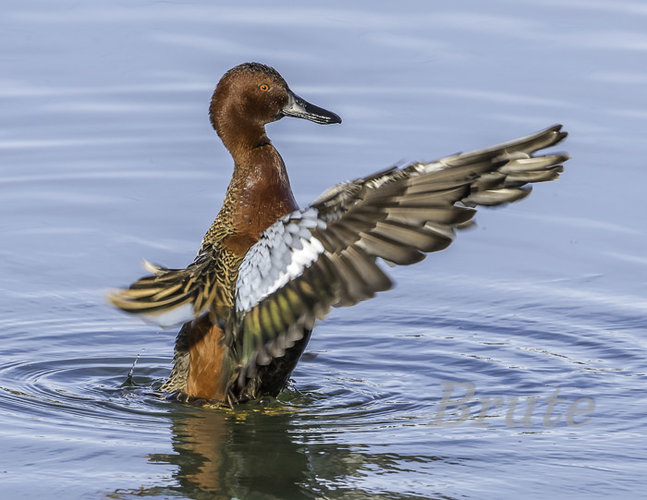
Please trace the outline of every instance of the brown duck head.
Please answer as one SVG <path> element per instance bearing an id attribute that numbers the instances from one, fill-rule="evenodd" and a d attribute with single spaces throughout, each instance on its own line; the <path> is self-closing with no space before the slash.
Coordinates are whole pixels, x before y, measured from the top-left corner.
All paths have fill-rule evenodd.
<path id="1" fill-rule="evenodd" d="M 274 68 L 258 63 L 244 63 L 229 70 L 220 80 L 213 94 L 209 111 L 211 123 L 225 145 L 232 153 L 240 147 L 252 149 L 270 142 L 265 133 L 264 125 L 286 116 L 302 118 L 321 124 L 341 123 L 341 119 L 338 115 L 310 103 L 293 93 L 283 78 Z"/>

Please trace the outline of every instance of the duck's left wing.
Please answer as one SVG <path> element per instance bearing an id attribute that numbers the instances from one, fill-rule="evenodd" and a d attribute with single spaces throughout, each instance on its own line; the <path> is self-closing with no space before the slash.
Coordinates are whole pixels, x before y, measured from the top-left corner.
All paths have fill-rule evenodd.
<path id="1" fill-rule="evenodd" d="M 539 133 L 487 149 L 453 155 L 431 163 L 416 163 L 400 169 L 394 167 L 367 177 L 340 184 L 327 191 L 308 208 L 281 218 L 266 231 L 246 255 L 240 267 L 235 289 L 235 305 L 228 333 L 233 345 L 240 350 L 237 357 L 241 363 L 240 382 L 254 374 L 257 365 L 267 365 L 273 358 L 281 356 L 314 325 L 315 319 L 324 317 L 333 306 L 352 305 L 392 286 L 391 281 L 376 263 L 377 256 L 390 263 L 405 265 L 423 260 L 425 253 L 445 249 L 453 240 L 454 230 L 470 223 L 477 205 L 494 206 L 518 200 L 528 195 L 531 189 L 526 184 L 557 179 L 568 156 L 563 154 L 532 155 L 535 151 L 554 145 L 567 136 L 558 125 Z"/>

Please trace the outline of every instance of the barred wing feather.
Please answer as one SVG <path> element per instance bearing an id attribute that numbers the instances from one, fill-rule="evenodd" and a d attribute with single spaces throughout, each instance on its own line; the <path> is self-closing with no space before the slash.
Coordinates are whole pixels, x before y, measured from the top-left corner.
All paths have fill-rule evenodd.
<path id="1" fill-rule="evenodd" d="M 266 231 L 246 255 L 240 267 L 236 286 L 233 319 L 229 324 L 228 336 L 238 348 L 241 367 L 239 384 L 256 373 L 256 366 L 269 364 L 272 359 L 281 356 L 333 307 L 351 305 L 390 288 L 393 284 L 375 261 L 379 257 L 392 264 L 408 265 L 422 260 L 426 253 L 444 249 L 453 241 L 455 229 L 469 224 L 478 205 L 495 206 L 518 200 L 528 195 L 531 189 L 527 184 L 555 180 L 568 156 L 564 154 L 533 155 L 536 151 L 555 145 L 567 135 L 558 125 L 533 135 L 490 148 L 468 153 L 460 153 L 429 163 L 416 163 L 400 169 L 394 167 L 363 178 L 339 184 L 324 193 L 310 207 L 281 218 Z"/>
<path id="2" fill-rule="evenodd" d="M 193 263 L 184 269 L 171 269 L 145 262 L 144 267 L 153 274 L 139 279 L 128 288 L 111 292 L 107 299 L 115 306 L 127 312 L 137 315 L 146 321 L 155 323 L 164 328 L 175 327 L 193 319 L 204 313 L 216 300 L 219 289 L 217 259 L 213 252 L 205 252 L 197 256 Z"/>

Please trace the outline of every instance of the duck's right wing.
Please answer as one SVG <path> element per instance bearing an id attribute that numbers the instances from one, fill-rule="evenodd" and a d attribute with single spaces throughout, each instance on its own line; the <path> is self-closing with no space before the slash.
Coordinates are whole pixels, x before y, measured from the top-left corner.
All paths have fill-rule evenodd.
<path id="1" fill-rule="evenodd" d="M 175 327 L 197 318 L 204 314 L 216 304 L 231 303 L 222 297 L 228 291 L 224 279 L 226 275 L 220 256 L 223 249 L 218 245 L 213 245 L 199 254 L 190 265 L 182 269 L 171 269 L 144 261 L 144 266 L 151 274 L 139 279 L 127 288 L 110 291 L 107 298 L 113 305 L 128 313 L 134 314 L 146 321 L 154 323 L 164 328 Z"/>
<path id="2" fill-rule="evenodd" d="M 279 357 L 312 327 L 316 318 L 323 318 L 332 307 L 350 305 L 373 296 L 376 292 L 389 289 L 393 284 L 376 262 L 377 256 L 390 263 L 406 265 L 423 260 L 425 253 L 444 249 L 452 242 L 455 228 L 467 224 L 474 215 L 476 205 L 498 205 L 524 198 L 531 190 L 526 184 L 557 179 L 568 156 L 564 154 L 532 155 L 535 151 L 555 145 L 567 135 L 558 125 L 536 134 L 494 147 L 473 152 L 456 154 L 430 163 L 416 163 L 401 169 L 392 168 L 367 177 L 339 184 L 326 192 L 308 208 L 283 217 L 268 229 L 246 255 L 240 267 L 236 285 L 235 307 L 228 334 L 241 362 L 240 385 L 246 376 L 253 376 L 256 366 L 268 364 L 272 358 Z"/>

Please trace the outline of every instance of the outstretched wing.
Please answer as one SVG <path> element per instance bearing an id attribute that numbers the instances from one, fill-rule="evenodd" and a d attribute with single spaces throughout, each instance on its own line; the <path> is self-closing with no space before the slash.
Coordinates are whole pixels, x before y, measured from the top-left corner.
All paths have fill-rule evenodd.
<path id="1" fill-rule="evenodd" d="M 339 184 L 327 191 L 308 208 L 283 217 L 262 234 L 260 240 L 249 250 L 240 267 L 236 285 L 234 320 L 230 322 L 228 334 L 237 348 L 242 367 L 238 381 L 241 387 L 247 377 L 253 376 L 257 365 L 267 365 L 274 357 L 279 357 L 334 306 L 350 305 L 373 296 L 376 292 L 389 289 L 393 284 L 376 263 L 377 257 L 394 264 L 407 265 L 422 260 L 427 252 L 442 250 L 452 242 L 455 229 L 470 223 L 477 205 L 494 206 L 518 200 L 528 195 L 531 189 L 527 184 L 557 179 L 568 156 L 564 154 L 533 155 L 536 151 L 558 144 L 567 134 L 557 125 L 533 135 L 490 148 L 451 156 L 429 163 L 416 163 L 400 169 L 394 167 L 367 177 Z"/>
<path id="2" fill-rule="evenodd" d="M 127 289 L 111 291 L 107 299 L 115 306 L 125 311 L 139 316 L 146 321 L 153 322 L 165 328 L 176 326 L 200 316 L 215 302 L 231 303 L 231 300 L 224 300 L 218 296 L 229 289 L 222 282 L 224 274 L 219 263 L 221 259 L 216 258 L 219 248 L 215 247 L 198 255 L 194 261 L 186 269 L 170 269 L 145 262 L 145 267 L 152 275 L 140 278 Z"/>

